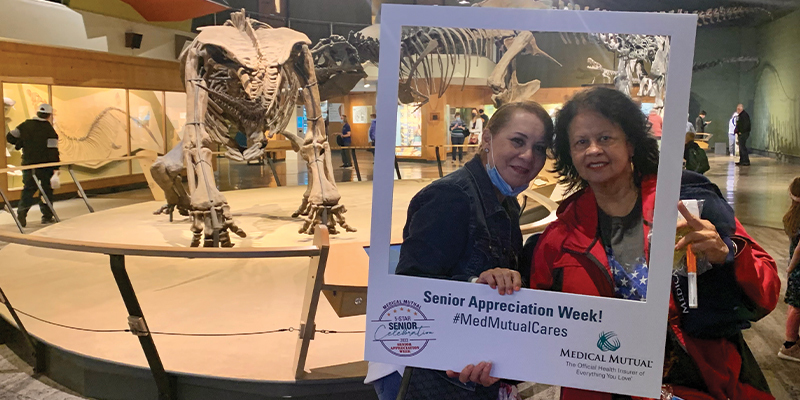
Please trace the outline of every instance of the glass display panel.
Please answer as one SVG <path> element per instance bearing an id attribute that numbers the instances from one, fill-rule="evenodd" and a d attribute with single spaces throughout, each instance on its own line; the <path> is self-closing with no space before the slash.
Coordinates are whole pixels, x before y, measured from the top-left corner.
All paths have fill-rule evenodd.
<path id="1" fill-rule="evenodd" d="M 126 94 L 124 89 L 89 88 L 78 87 L 52 86 L 52 99 L 54 112 L 53 125 L 59 135 L 59 148 L 61 160 L 78 162 L 74 168 L 78 179 L 83 180 L 126 175 L 130 173 L 128 161 L 107 161 L 110 159 L 127 156 L 129 152 L 128 118 L 126 102 Z M 62 173 L 62 183 L 71 181 L 68 174 Z"/>
<path id="2" fill-rule="evenodd" d="M 181 141 L 183 134 L 183 130 L 186 123 L 186 94 L 181 92 L 165 92 L 166 112 L 166 142 L 167 146 L 166 151 L 170 150 Z"/>

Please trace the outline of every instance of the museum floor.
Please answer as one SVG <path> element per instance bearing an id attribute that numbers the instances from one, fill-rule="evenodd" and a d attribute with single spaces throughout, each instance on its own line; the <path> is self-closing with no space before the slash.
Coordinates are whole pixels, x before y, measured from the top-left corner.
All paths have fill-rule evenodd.
<path id="1" fill-rule="evenodd" d="M 779 162 L 772 159 L 754 156 L 750 167 L 736 168 L 732 157 L 710 156 L 712 169 L 706 175 L 720 187 L 736 210 L 737 215 L 757 241 L 763 245 L 777 261 L 785 284 L 785 266 L 787 261 L 788 241 L 780 228 L 783 213 L 790 203 L 785 188 L 800 169 L 797 165 Z M 795 399 L 800 397 L 800 365 L 776 359 L 775 352 L 783 339 L 783 328 L 786 306 L 781 302 L 773 313 L 746 332 L 747 339 L 766 375 L 775 396 L 779 399 Z M 30 369 L 2 346 L 0 350 L 0 399 L 73 399 L 80 398 L 63 391 L 45 377 L 30 378 Z M 220 160 L 218 182 L 222 190 L 251 189 L 277 186 L 268 166 L 247 165 Z M 147 190 L 135 190 L 116 194 L 91 196 L 92 204 L 99 210 L 108 210 L 125 206 L 144 206 L 151 198 Z M 400 175 L 414 187 L 428 180 L 439 176 L 436 163 L 400 162 Z M 281 183 L 290 186 L 303 185 L 308 177 L 301 164 L 296 166 L 281 162 L 276 165 Z M 79 198 L 57 202 L 56 208 L 64 221 L 88 214 Z M 524 393 L 528 399 L 557 399 L 557 391 L 544 385 L 526 385 Z M 358 159 L 362 179 L 366 181 L 373 179 L 371 153 L 359 152 Z M 355 170 L 336 168 L 335 177 L 340 182 L 357 180 Z M 0 213 L 0 230 L 14 231 L 15 227 L 8 213 Z M 32 211 L 29 226 L 29 232 L 39 228 L 37 211 Z M 250 229 L 262 228 L 280 223 L 274 218 Z M 348 215 L 349 221 L 364 225 L 368 220 Z M 442 166 L 445 174 L 456 168 L 449 160 Z M 369 202 L 369 198 L 361 197 L 353 202 L 359 203 Z M 357 194 L 350 189 L 342 191 L 353 197 Z M 361 190 L 359 196 L 369 196 L 370 192 Z M 340 161 L 339 155 L 334 152 L 334 161 Z M 283 206 L 292 209 L 293 204 Z M 181 236 L 174 236 L 178 239 L 186 239 Z M 351 187 L 365 187 L 358 184 Z"/>

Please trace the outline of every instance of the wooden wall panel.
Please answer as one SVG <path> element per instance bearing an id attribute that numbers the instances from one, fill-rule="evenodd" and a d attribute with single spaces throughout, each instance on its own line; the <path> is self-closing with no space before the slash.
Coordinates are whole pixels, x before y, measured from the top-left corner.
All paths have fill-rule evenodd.
<path id="1" fill-rule="evenodd" d="M 32 83 L 74 86 L 134 89 L 148 90 L 184 91 L 178 62 L 121 56 L 100 52 L 36 45 L 5 41 L 0 41 L 0 81 L 22 83 Z"/>
<path id="2" fill-rule="evenodd" d="M 350 122 L 352 139 L 352 145 L 357 146 L 365 146 L 369 145 L 369 139 L 368 134 L 370 123 L 362 124 L 356 124 L 352 122 L 353 107 L 360 106 L 372 106 L 373 113 L 375 112 L 376 98 L 376 92 L 365 92 L 361 93 L 352 93 L 348 95 L 345 102 L 348 118 Z"/>

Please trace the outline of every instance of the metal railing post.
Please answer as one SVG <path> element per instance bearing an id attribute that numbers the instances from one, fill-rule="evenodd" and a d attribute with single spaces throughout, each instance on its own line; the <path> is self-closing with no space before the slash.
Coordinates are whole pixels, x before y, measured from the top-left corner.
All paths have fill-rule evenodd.
<path id="1" fill-rule="evenodd" d="M 299 381 L 305 374 L 305 365 L 311 340 L 313 340 L 315 335 L 316 330 L 315 319 L 321 293 L 324 283 L 324 277 L 329 250 L 329 236 L 327 227 L 323 225 L 318 225 L 315 231 L 314 244 L 319 250 L 319 254 L 315 256 L 311 257 L 307 276 L 301 313 L 299 334 L 296 350 L 294 363 L 295 379 Z"/>
<path id="2" fill-rule="evenodd" d="M 109 254 L 111 270 L 129 314 L 128 323 L 132 333 L 138 337 L 159 392 L 159 400 L 176 400 L 175 386 L 166 372 L 146 323 L 140 306 L 125 266 L 125 260 L 123 255 Z"/>
<path id="3" fill-rule="evenodd" d="M 277 186 L 282 186 L 276 169 L 273 162 L 272 163 L 271 157 L 267 156 L 268 157 L 265 157 L 268 164 L 272 172 L 274 178 L 277 184 Z"/>
<path id="4" fill-rule="evenodd" d="M 90 204 L 87 196 L 85 192 L 80 183 L 76 177 L 73 171 L 73 167 L 70 163 L 68 166 L 68 172 L 72 179 L 75 184 L 80 196 L 84 201 L 90 213 L 94 213 L 94 209 Z"/>
<path id="5" fill-rule="evenodd" d="M 7 308 L 18 328 L 22 334 L 29 349 L 35 363 L 34 368 L 34 372 L 41 373 L 46 370 L 46 366 L 45 361 L 41 354 L 37 350 L 37 343 L 32 338 L 24 326 L 21 320 L 3 291 L 0 288 L 0 302 L 6 305 Z"/>
<path id="6" fill-rule="evenodd" d="M 354 166 L 358 181 L 362 180 L 359 166 L 356 154 L 356 149 L 351 149 L 351 152 Z"/>
<path id="7" fill-rule="evenodd" d="M 0 195 L 7 211 L 10 213 L 18 228 L 20 232 L 24 234 L 24 230 L 18 218 L 7 197 L 3 188 L 0 188 Z"/>
<path id="8" fill-rule="evenodd" d="M 395 159 L 394 164 L 396 173 L 398 180 L 402 180 L 398 162 L 396 156 Z"/>
<path id="9" fill-rule="evenodd" d="M 439 149 L 439 146 L 435 146 L 435 155 L 436 155 L 439 177 L 442 178 L 443 176 L 442 162 Z"/>
<path id="10" fill-rule="evenodd" d="M 44 200 L 46 204 L 53 214 L 54 218 L 55 218 L 56 222 L 60 222 L 60 219 L 57 214 L 51 201 L 48 197 L 44 191 L 41 182 L 35 174 L 36 170 L 35 168 L 32 172 L 32 177 L 38 188 L 40 194 L 40 198 Z"/>

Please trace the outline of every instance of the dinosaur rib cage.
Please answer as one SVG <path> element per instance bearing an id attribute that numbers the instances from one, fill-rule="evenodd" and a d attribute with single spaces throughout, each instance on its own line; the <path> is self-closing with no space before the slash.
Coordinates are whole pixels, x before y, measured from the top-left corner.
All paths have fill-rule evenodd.
<path id="1" fill-rule="evenodd" d="M 206 131 L 214 142 L 222 144 L 235 151 L 239 147 L 229 134 L 229 126 L 234 125 L 249 137 L 254 132 L 268 132 L 267 137 L 272 137 L 275 132 L 282 132 L 288 124 L 297 101 L 297 95 L 302 85 L 294 69 L 294 58 L 285 64 L 268 67 L 264 81 L 248 81 L 250 93 L 257 93 L 256 97 L 250 97 L 233 69 L 218 64 L 214 66 L 215 70 L 204 77 L 205 86 L 198 86 L 208 93 L 207 107 L 205 117 Z M 259 88 L 254 88 L 250 85 L 264 85 Z"/>
<path id="2" fill-rule="evenodd" d="M 464 57 L 464 76 L 462 82 L 462 90 L 469 76 L 472 63 L 472 57 L 476 57 L 476 64 L 479 57 L 490 57 L 494 49 L 493 45 L 496 38 L 488 34 L 485 30 L 460 28 L 415 28 L 405 28 L 401 41 L 400 74 L 401 84 L 410 85 L 415 91 L 424 95 L 435 94 L 441 97 L 454 79 L 459 58 Z M 438 87 L 434 82 L 433 76 L 438 71 L 440 77 Z M 416 75 L 422 75 L 422 86 L 419 82 Z"/>

